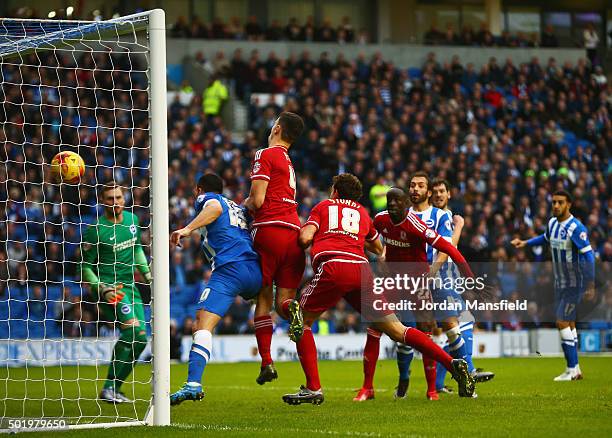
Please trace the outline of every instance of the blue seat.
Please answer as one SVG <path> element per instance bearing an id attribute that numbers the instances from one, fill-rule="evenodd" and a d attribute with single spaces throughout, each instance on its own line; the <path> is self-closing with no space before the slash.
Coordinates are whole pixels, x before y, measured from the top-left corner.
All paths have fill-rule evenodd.
<path id="1" fill-rule="evenodd" d="M 408 70 L 409 77 L 412 79 L 420 79 L 422 76 L 422 71 L 420 68 L 416 67 L 409 67 Z"/>
<path id="2" fill-rule="evenodd" d="M 62 288 L 58 286 L 48 286 L 46 290 L 46 296 L 47 300 L 59 301 L 62 297 Z"/>

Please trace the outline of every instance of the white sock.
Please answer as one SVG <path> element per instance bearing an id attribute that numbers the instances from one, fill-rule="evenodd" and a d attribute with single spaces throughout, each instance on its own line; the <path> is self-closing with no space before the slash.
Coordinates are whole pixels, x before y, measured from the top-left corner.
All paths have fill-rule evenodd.
<path id="1" fill-rule="evenodd" d="M 210 360 L 210 356 L 212 352 L 212 333 L 207 330 L 197 330 L 193 335 L 193 340 L 192 344 L 191 351 L 197 353 L 205 359 L 206 363 Z M 188 381 L 187 384 L 191 386 L 199 386 L 202 384 L 198 381 Z M 203 365 L 199 373 L 200 377 L 203 370 Z"/>

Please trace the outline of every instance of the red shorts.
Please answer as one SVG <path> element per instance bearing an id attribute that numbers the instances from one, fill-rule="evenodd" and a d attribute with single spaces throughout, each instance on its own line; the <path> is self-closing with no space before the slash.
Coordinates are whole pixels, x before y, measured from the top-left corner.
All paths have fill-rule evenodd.
<path id="1" fill-rule="evenodd" d="M 363 261 L 332 258 L 319 264 L 313 278 L 307 287 L 300 293 L 300 304 L 305 312 L 321 313 L 336 305 L 342 297 L 368 321 L 374 321 L 386 315 L 393 314 L 383 305 L 387 303 L 384 295 L 374 294 L 372 284 L 373 278 L 369 263 Z M 386 310 L 377 310 L 384 307 Z"/>
<path id="2" fill-rule="evenodd" d="M 269 286 L 274 283 L 277 287 L 293 289 L 297 289 L 301 282 L 305 268 L 305 254 L 303 250 L 298 244 L 299 230 L 287 227 L 272 225 L 267 225 L 254 228 L 253 233 L 254 248 L 259 255 L 262 272 L 262 286 Z"/>

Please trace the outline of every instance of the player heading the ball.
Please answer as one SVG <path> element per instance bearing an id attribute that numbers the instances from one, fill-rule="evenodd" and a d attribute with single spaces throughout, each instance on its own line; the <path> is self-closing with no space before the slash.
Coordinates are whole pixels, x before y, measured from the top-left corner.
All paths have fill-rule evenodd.
<path id="1" fill-rule="evenodd" d="M 304 122 L 298 115 L 290 112 L 282 112 L 272 127 L 268 139 L 268 148 L 257 150 L 252 164 L 251 179 L 252 183 L 249 196 L 245 201 L 245 205 L 253 216 L 252 233 L 255 251 L 260 255 L 263 279 L 262 288 L 257 300 L 254 317 L 255 334 L 262 362 L 260 372 L 255 382 L 261 385 L 277 378 L 277 373 L 271 357 L 271 341 L 273 329 L 270 313 L 274 304 L 277 313 L 282 317 L 289 320 L 289 337 L 296 343 L 302 335 L 303 327 L 301 311 L 298 303 L 295 299 L 297 289 L 302 279 L 305 267 L 305 254 L 298 244 L 298 238 L 301 225 L 297 212 L 295 172 L 288 151 L 304 130 Z M 276 302 L 274 303 L 273 290 L 276 286 Z"/>

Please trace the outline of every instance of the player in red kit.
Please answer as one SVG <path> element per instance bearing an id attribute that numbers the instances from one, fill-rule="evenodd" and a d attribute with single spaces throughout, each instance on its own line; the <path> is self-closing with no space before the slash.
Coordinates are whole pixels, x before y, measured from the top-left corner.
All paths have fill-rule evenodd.
<path id="1" fill-rule="evenodd" d="M 282 317 L 289 320 L 289 337 L 296 342 L 302 336 L 303 326 L 301 310 L 295 298 L 297 288 L 301 281 L 305 266 L 305 253 L 298 244 L 298 238 L 301 225 L 297 212 L 295 173 L 287 151 L 302 133 L 304 126 L 302 119 L 294 113 L 282 112 L 272 127 L 268 140 L 268 148 L 257 150 L 252 165 L 250 195 L 245 201 L 245 205 L 253 216 L 252 231 L 254 246 L 260 257 L 263 278 L 262 287 L 257 299 L 254 318 L 255 333 L 259 351 L 262 360 L 260 373 L 256 380 L 259 385 L 275 380 L 278 376 L 271 357 L 271 341 L 273 329 L 270 313 L 274 304 L 277 313 Z M 273 297 L 273 285 L 276 286 L 276 303 Z"/>
<path id="2" fill-rule="evenodd" d="M 373 277 L 363 247 L 378 255 L 382 254 L 383 246 L 378 238 L 379 234 L 364 207 L 357 202 L 362 197 L 362 184 L 353 174 L 342 174 L 334 177 L 330 199 L 321 202 L 314 207 L 308 220 L 301 230 L 299 240 L 301 247 L 306 248 L 312 244 L 311 253 L 312 264 L 315 275 L 308 286 L 302 291 L 300 299 L 304 320 L 304 333 L 296 346 L 307 384 L 296 393 L 283 395 L 283 401 L 292 405 L 307 403 L 320 404 L 324 400 L 318 373 L 317 352 L 311 327 L 322 313 L 343 298 L 355 309 L 372 322 L 373 327 L 385 333 L 398 342 L 410 345 L 427 354 L 444 364 L 459 383 L 461 396 L 471 396 L 474 390 L 474 382 L 467 370 L 467 363 L 460 359 L 454 360 L 427 336 L 414 328 L 405 327 L 390 310 L 377 310 L 375 302 L 382 300 L 373 291 Z M 434 231 L 433 240 L 438 239 Z"/>
<path id="3" fill-rule="evenodd" d="M 431 229 L 415 215 L 408 211 L 409 199 L 405 192 L 399 188 L 391 188 L 387 194 L 387 200 L 388 210 L 380 213 L 374 218 L 374 226 L 381 234 L 385 243 L 385 251 L 384 258 L 380 263 L 395 263 L 388 269 L 393 275 L 400 272 L 415 277 L 424 277 L 431 271 L 428 263 L 426 249 L 426 243 L 444 253 L 449 255 L 466 277 L 474 277 L 465 259 L 454 246 Z M 363 401 L 374 398 L 373 379 L 379 352 L 380 337 L 381 332 L 369 327 L 367 341 L 364 350 L 364 381 L 363 386 L 354 400 Z M 436 365 L 434 359 L 428 355 L 423 354 L 423 361 L 428 387 L 427 396 L 431 399 L 438 399 L 435 385 L 436 375 L 435 371 Z M 398 367 L 400 371 L 400 379 L 396 393 L 396 398 L 403 398 L 407 390 L 408 380 L 407 376 L 402 376 L 401 354 L 398 358 Z M 433 314 L 417 314 L 418 327 L 430 330 Z M 398 349 L 406 347 L 399 343 Z M 405 371 L 410 372 L 408 366 Z"/>

